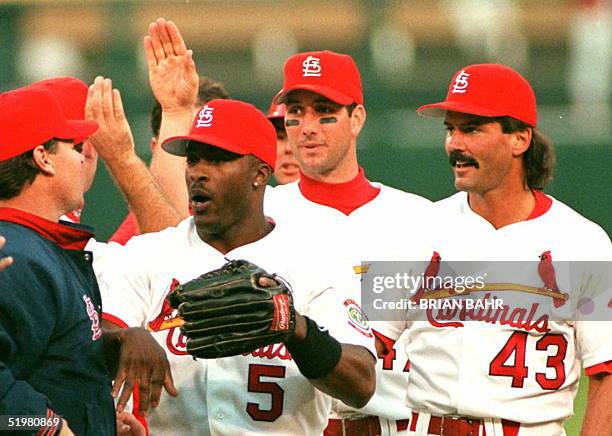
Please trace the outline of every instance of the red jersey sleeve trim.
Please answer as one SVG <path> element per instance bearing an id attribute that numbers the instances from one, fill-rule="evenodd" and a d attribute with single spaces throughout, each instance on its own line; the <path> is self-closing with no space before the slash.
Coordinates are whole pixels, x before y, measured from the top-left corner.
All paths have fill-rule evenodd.
<path id="1" fill-rule="evenodd" d="M 587 376 L 592 376 L 600 374 L 612 374 L 612 360 L 610 361 L 609 361 L 592 366 L 585 369 L 585 372 Z"/>
<path id="2" fill-rule="evenodd" d="M 127 328 L 129 327 L 127 323 L 119 318 L 115 316 L 108 313 L 102 313 L 102 319 L 107 321 L 111 323 L 120 328 Z"/>

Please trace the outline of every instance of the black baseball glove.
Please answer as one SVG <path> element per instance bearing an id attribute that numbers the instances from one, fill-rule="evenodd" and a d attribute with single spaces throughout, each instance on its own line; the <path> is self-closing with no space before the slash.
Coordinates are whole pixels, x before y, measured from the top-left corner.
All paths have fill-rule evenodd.
<path id="1" fill-rule="evenodd" d="M 291 291 L 286 283 L 277 276 L 269 274 L 261 268 L 245 260 L 228 261 L 222 268 L 207 273 L 176 287 L 170 295 L 170 305 L 176 308 L 185 322 L 181 329 L 182 333 L 187 337 L 187 352 L 193 356 L 208 359 L 238 355 L 249 352 L 266 345 L 283 342 L 288 339 L 295 329 L 295 313 Z M 267 287 L 260 286 L 258 282 L 262 276 L 273 280 L 275 286 Z"/>

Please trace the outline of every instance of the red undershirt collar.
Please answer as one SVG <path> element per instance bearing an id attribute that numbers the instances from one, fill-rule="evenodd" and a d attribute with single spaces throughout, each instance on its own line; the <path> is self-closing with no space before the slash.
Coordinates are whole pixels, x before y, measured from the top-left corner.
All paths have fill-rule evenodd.
<path id="1" fill-rule="evenodd" d="M 75 250 L 83 250 L 88 242 L 94 235 L 87 226 L 79 225 L 68 223 L 57 223 L 24 211 L 12 208 L 0 208 L 0 221 L 11 222 L 31 229 L 35 231 L 45 238 L 52 241 L 64 249 Z"/>
<path id="2" fill-rule="evenodd" d="M 535 199 L 535 204 L 534 208 L 531 213 L 525 220 L 531 220 L 539 217 L 543 215 L 551 208 L 552 204 L 552 199 L 546 195 L 542 191 L 536 190 L 531 190 L 532 193 Z"/>
<path id="3" fill-rule="evenodd" d="M 363 168 L 359 167 L 359 172 L 355 178 L 347 182 L 335 184 L 317 181 L 300 172 L 299 188 L 304 197 L 313 202 L 333 208 L 347 215 L 375 198 L 380 193 L 380 188 L 372 186 L 365 176 Z"/>

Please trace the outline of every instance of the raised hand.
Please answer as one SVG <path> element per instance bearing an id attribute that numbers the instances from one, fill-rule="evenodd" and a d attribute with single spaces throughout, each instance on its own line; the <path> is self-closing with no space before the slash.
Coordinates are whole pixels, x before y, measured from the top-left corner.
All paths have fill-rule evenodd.
<path id="1" fill-rule="evenodd" d="M 167 21 L 162 17 L 149 25 L 149 35 L 144 38 L 144 45 L 149 73 L 150 85 L 153 93 L 160 104 L 164 112 L 188 109 L 192 109 L 196 102 L 199 83 L 199 79 L 193 59 L 193 52 L 187 49 L 183 39 L 176 25 L 171 21 Z"/>
<path id="2" fill-rule="evenodd" d="M 99 154 L 107 163 L 111 160 L 125 161 L 135 156 L 133 137 L 125 115 L 120 93 L 117 89 L 112 89 L 112 83 L 110 79 L 98 76 L 90 87 L 85 110 L 87 119 L 98 121 L 99 129 L 92 135 L 88 139 Z"/>

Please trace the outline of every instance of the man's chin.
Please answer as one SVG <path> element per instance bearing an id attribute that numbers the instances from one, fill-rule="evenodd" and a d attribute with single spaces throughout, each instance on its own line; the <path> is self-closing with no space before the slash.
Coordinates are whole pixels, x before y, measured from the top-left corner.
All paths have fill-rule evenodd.
<path id="1" fill-rule="evenodd" d="M 458 191 L 463 191 L 468 192 L 472 191 L 473 185 L 473 184 L 468 181 L 464 179 L 455 179 L 454 183 L 455 187 Z"/>

